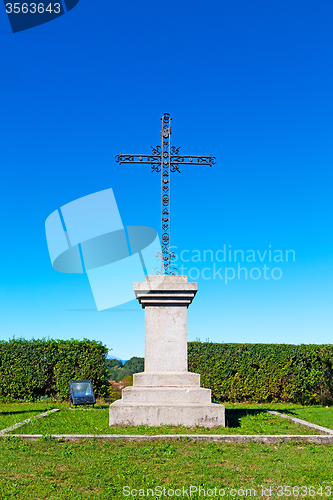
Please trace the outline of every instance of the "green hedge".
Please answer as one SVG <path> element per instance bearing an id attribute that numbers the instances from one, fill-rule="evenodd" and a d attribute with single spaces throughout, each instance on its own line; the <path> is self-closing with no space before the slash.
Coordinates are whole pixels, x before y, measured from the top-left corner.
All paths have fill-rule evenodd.
<path id="1" fill-rule="evenodd" d="M 333 345 L 298 345 L 256 344 L 218 344 L 212 343 L 190 342 L 188 346 L 188 353 L 189 371 L 201 374 L 201 386 L 212 389 L 212 398 L 217 402 L 229 401 L 234 402 L 289 402 L 305 404 L 332 404 L 333 400 L 332 366 L 333 362 Z"/>
<path id="2" fill-rule="evenodd" d="M 333 404 L 333 345 L 298 345 L 256 344 L 222 344 L 191 342 L 188 346 L 189 371 L 201 373 L 201 386 L 212 389 L 212 399 L 218 402 L 228 401 L 273 402 L 280 401 L 307 404 Z M 97 341 L 83 340 L 35 340 L 13 339 L 9 341 L 0 341 L 0 400 L 34 400 L 49 396 L 68 399 L 69 387 L 69 380 L 89 379 L 93 381 L 93 386 L 97 396 L 108 397 L 110 393 L 106 367 L 107 348 Z"/>
<path id="3" fill-rule="evenodd" d="M 109 388 L 105 362 L 108 349 L 99 342 L 85 339 L 81 341 L 75 340 L 37 340 L 13 339 L 8 341 L 0 341 L 0 397 L 1 401 L 16 400 L 34 400 L 49 396 L 68 399 L 69 395 L 69 380 L 92 380 L 96 396 L 107 396 Z"/>

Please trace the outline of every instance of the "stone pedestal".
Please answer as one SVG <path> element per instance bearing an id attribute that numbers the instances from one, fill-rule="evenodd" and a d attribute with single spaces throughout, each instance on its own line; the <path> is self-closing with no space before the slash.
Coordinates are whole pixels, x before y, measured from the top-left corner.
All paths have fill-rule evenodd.
<path id="1" fill-rule="evenodd" d="M 187 308 L 191 303 L 198 289 L 198 283 L 188 283 L 187 276 L 156 276 L 151 275 L 146 277 L 146 283 L 134 283 L 134 289 L 136 297 L 145 310 L 145 372 L 133 375 L 133 386 L 122 390 L 122 399 L 110 404 L 110 416 L 109 425 L 147 425 L 151 426 L 176 425 L 193 426 L 197 425 L 206 427 L 225 426 L 225 409 L 223 405 L 211 403 L 211 390 L 200 387 L 200 374 L 187 372 Z"/>

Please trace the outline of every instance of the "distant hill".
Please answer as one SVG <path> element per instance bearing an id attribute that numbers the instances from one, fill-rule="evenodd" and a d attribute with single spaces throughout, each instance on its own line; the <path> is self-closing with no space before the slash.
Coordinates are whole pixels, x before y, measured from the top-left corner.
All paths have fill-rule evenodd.
<path id="1" fill-rule="evenodd" d="M 109 356 L 106 362 L 107 366 L 108 376 L 109 380 L 116 380 L 114 381 L 119 382 L 127 376 L 131 376 L 135 373 L 139 373 L 144 371 L 144 358 L 136 357 L 132 357 L 131 359 L 124 362 L 118 358 Z"/>
<path id="2" fill-rule="evenodd" d="M 128 360 L 124 360 L 115 356 L 109 355 L 108 354 L 107 359 L 115 359 L 122 362 L 123 364 Z"/>

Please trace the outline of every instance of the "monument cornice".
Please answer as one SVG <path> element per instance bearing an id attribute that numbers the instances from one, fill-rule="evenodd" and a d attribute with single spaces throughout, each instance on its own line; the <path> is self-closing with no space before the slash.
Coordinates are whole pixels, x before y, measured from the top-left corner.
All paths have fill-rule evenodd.
<path id="1" fill-rule="evenodd" d="M 138 282 L 134 283 L 134 291 L 136 297 L 143 308 L 151 306 L 182 307 L 183 306 L 187 307 L 190 305 L 196 294 L 198 289 L 198 283 L 188 283 L 188 276 L 168 275 L 148 275 L 146 278 L 146 282 Z"/>

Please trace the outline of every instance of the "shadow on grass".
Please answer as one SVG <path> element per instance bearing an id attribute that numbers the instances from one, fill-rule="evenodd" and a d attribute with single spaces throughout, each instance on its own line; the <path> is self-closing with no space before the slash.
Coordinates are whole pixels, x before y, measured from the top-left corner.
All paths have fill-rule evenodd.
<path id="1" fill-rule="evenodd" d="M 42 408 L 40 409 L 30 409 L 19 411 L 4 411 L 0 412 L 0 416 L 5 416 L 22 414 L 31 413 L 29 414 L 35 413 L 37 414 L 46 412 L 50 410 L 50 408 Z"/>
<path id="2" fill-rule="evenodd" d="M 232 428 L 236 428 L 241 426 L 241 424 L 240 419 L 248 415 L 254 416 L 260 414 L 267 413 L 267 409 L 226 409 L 225 412 L 226 427 Z"/>

